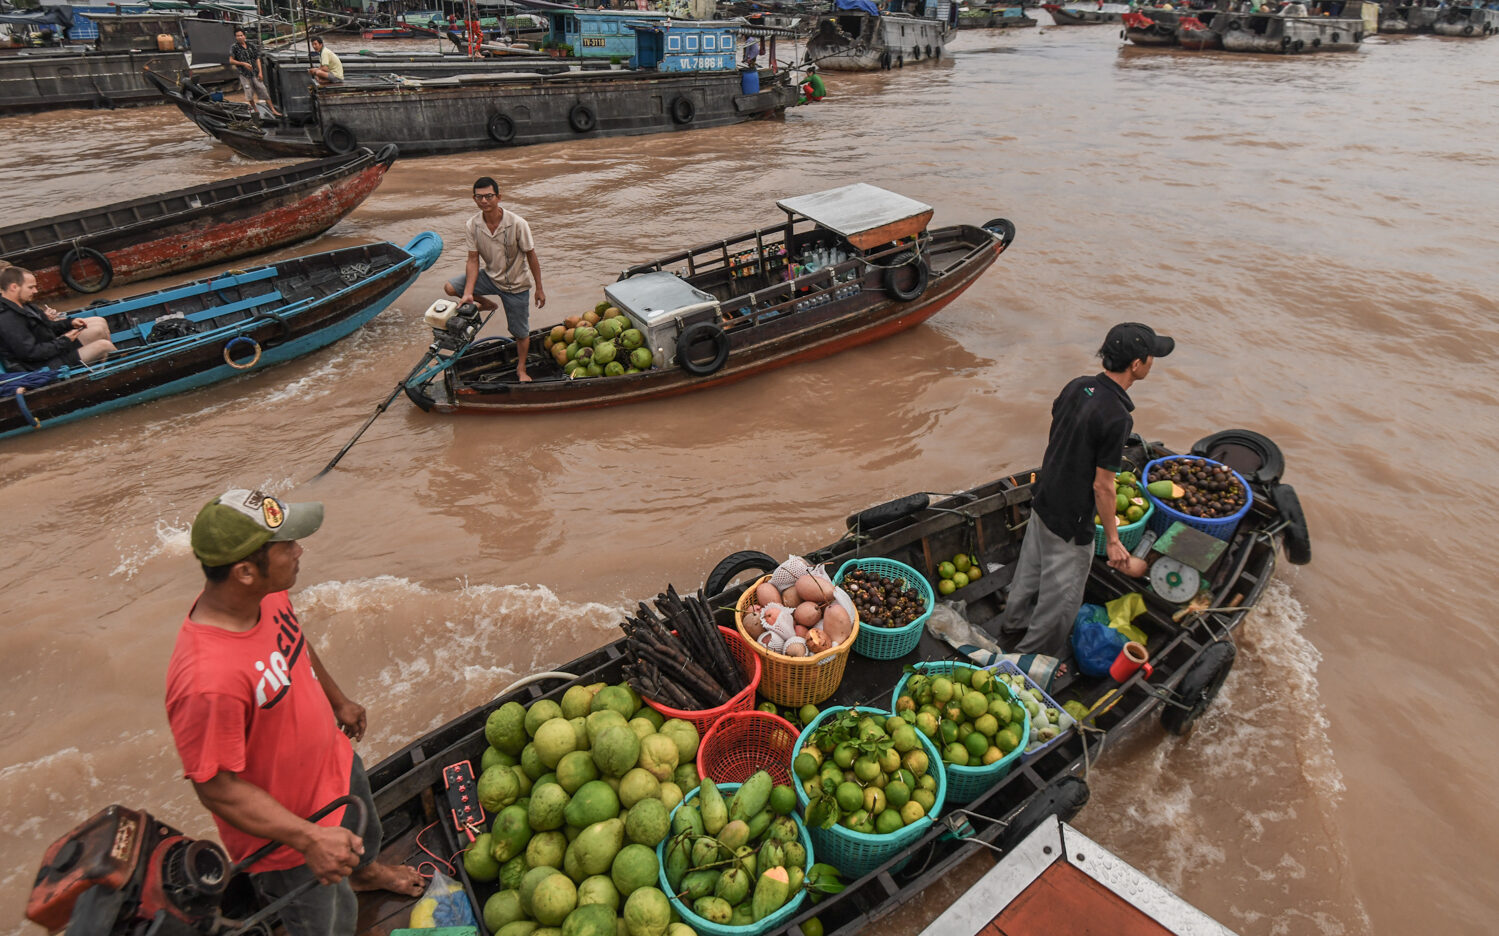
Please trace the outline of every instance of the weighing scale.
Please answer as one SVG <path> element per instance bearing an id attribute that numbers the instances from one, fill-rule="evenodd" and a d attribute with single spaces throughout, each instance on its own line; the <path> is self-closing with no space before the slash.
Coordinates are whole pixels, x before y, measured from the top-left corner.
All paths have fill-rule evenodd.
<path id="1" fill-rule="evenodd" d="M 1148 576 L 1152 591 L 1163 600 L 1175 604 L 1186 604 L 1201 591 L 1203 577 L 1227 549 L 1228 543 L 1177 521 L 1150 544 L 1149 550 L 1158 553 L 1151 565 Z"/>

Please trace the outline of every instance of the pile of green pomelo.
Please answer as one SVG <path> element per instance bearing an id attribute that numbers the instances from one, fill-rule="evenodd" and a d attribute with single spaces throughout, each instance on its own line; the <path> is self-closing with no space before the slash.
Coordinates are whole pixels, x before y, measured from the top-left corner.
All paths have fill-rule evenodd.
<path id="1" fill-rule="evenodd" d="M 1006 686 L 986 670 L 960 665 L 947 674 L 936 675 L 917 673 L 910 676 L 896 700 L 896 714 L 910 720 L 915 728 L 934 742 L 940 751 L 945 764 L 960 766 L 984 766 L 995 763 L 1025 743 L 1025 714 Z"/>

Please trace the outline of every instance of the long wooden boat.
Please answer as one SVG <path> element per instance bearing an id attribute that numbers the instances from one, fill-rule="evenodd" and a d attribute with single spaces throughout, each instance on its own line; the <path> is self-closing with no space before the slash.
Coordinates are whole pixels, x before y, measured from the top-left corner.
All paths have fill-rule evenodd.
<path id="1" fill-rule="evenodd" d="M 403 247 L 383 242 L 305 256 L 241 272 L 227 273 L 80 311 L 83 315 L 104 317 L 118 351 L 101 363 L 66 368 L 54 374 L 0 374 L 0 438 L 32 431 L 222 381 L 307 354 L 352 333 L 396 300 L 441 253 L 441 237 L 425 231 Z"/>
<path id="2" fill-rule="evenodd" d="M 1136 45 L 1151 47 L 1162 47 L 1179 45 L 1177 36 L 1179 24 L 1177 14 L 1173 11 L 1146 8 L 1141 10 L 1123 14 L 1122 19 L 1124 38 Z"/>
<path id="3" fill-rule="evenodd" d="M 871 14 L 857 10 L 840 9 L 816 17 L 806 48 L 806 60 L 827 71 L 864 71 L 887 70 L 917 63 L 939 61 L 954 30 L 945 21 L 902 13 Z"/>
<path id="4" fill-rule="evenodd" d="M 1222 49 L 1222 37 L 1211 25 L 1216 15 L 1216 11 L 1199 11 L 1194 14 L 1180 14 L 1177 18 L 1176 43 L 1183 48 L 1195 51 Z"/>
<path id="5" fill-rule="evenodd" d="M 1055 25 L 1060 26 L 1105 24 L 1121 22 L 1125 9 L 1116 4 L 1109 4 L 1116 9 L 1105 9 L 1101 2 L 1094 8 L 1075 6 L 1067 7 L 1054 3 L 1046 3 L 1041 5 L 1052 17 Z"/>
<path id="6" fill-rule="evenodd" d="M 0 258 L 34 272 L 40 296 L 49 297 L 74 292 L 96 293 L 112 284 L 122 284 L 258 254 L 319 235 L 351 212 L 379 185 L 396 156 L 396 147 L 388 146 L 375 153 L 365 148 L 347 155 L 323 159 L 0 228 Z"/>
<path id="7" fill-rule="evenodd" d="M 838 892 L 806 905 L 773 934 L 802 936 L 804 922 L 816 916 L 829 936 L 872 932 L 877 922 L 982 853 L 1024 854 L 1029 836 L 1058 817 L 1069 820 L 1087 803 L 1086 767 L 1122 747 L 1122 740 L 1165 732 L 1186 735 L 1209 708 L 1237 656 L 1233 638 L 1270 583 L 1283 545 L 1291 561 L 1308 562 L 1311 547 L 1295 491 L 1280 481 L 1283 457 L 1265 437 L 1232 429 L 1192 446 L 1232 465 L 1247 479 L 1254 494 L 1253 505 L 1202 580 L 1211 586 L 1211 608 L 1173 620 L 1182 608 L 1144 588 L 1146 611 L 1133 622 L 1146 633 L 1153 671 L 1140 670 L 1123 682 L 1075 676 L 1053 681 L 1048 692 L 1058 702 L 1078 701 L 1092 710 L 1043 747 L 1033 751 L 993 786 Z M 966 549 L 990 572 L 956 592 L 972 625 L 993 632 L 1028 523 L 1033 472 L 1022 471 L 937 500 L 915 494 L 850 516 L 846 536 L 801 555 L 834 569 L 850 558 L 885 556 L 930 574 L 936 560 Z M 422 735 L 369 770 L 374 802 L 385 833 L 382 861 L 416 864 L 434 853 L 451 856 L 470 844 L 447 813 L 445 768 L 463 761 L 478 765 L 488 744 L 483 731 L 489 714 L 507 702 L 557 701 L 572 686 L 619 681 L 628 658 L 617 640 L 549 671 L 523 678 L 494 699 Z M 955 658 L 952 648 L 928 631 L 907 655 L 882 662 L 854 655 L 828 705 L 850 705 L 888 699 L 908 664 Z M 244 932 L 242 922 L 254 909 L 241 882 L 216 879 L 207 900 L 192 880 L 169 893 L 168 917 L 178 913 L 197 929 L 164 929 L 170 934 Z M 141 848 L 133 863 L 124 861 L 97 896 L 119 897 L 109 912 L 90 932 L 120 936 L 136 933 L 143 911 L 140 882 L 152 868 L 150 848 Z M 746 578 L 774 567 L 776 558 L 747 550 L 724 557 L 703 584 L 719 623 L 729 627 Z M 359 894 L 358 934 L 382 936 L 405 925 L 415 899 L 379 892 Z M 124 818 L 146 816 L 139 828 L 174 832 L 145 814 L 112 807 L 74 833 L 87 847 L 107 847 Z M 1086 600 L 1101 603 L 1143 587 L 1109 568 L 1101 557 L 1095 560 L 1086 587 Z M 457 878 L 477 914 L 496 886 L 471 880 L 459 862 Z M 1137 466 L 1171 451 L 1134 437 L 1126 446 L 1127 463 Z M 60 839 L 48 856 L 57 863 L 71 853 Z M 1080 925 L 1014 933 L 1096 931 Z M 57 880 L 49 862 L 37 881 Z M 231 919 L 213 922 L 215 910 Z"/>
<path id="8" fill-rule="evenodd" d="M 1350 52 L 1358 50 L 1364 37 L 1364 22 L 1359 18 L 1296 16 L 1282 14 L 1248 13 L 1220 11 L 1213 18 L 1213 29 L 1222 36 L 1223 48 L 1228 51 L 1282 54 L 1309 54 L 1319 52 Z"/>
<path id="9" fill-rule="evenodd" d="M 1485 38 L 1499 30 L 1499 11 L 1480 5 L 1469 4 L 1450 6 L 1440 11 L 1431 24 L 1432 31 L 1438 35 L 1469 38 Z"/>
<path id="10" fill-rule="evenodd" d="M 961 30 L 970 29 L 998 29 L 1035 27 L 1038 21 L 1025 15 L 1024 8 L 1020 6 L 988 5 L 976 5 L 959 10 L 957 28 Z"/>
<path id="11" fill-rule="evenodd" d="M 406 393 L 421 409 L 445 413 L 512 414 L 610 406 L 660 398 L 729 383 L 793 363 L 820 358 L 912 328 L 936 313 L 968 288 L 1010 244 L 1015 230 L 1008 221 L 927 229 L 933 208 L 865 183 L 778 202 L 786 221 L 629 268 L 603 292 L 641 336 L 641 347 L 618 350 L 621 362 L 643 347 L 646 361 L 615 376 L 574 376 L 564 346 L 547 349 L 554 326 L 532 332 L 527 365 L 531 382 L 517 381 L 517 345 L 507 340 L 472 341 L 478 326 L 473 318 L 437 329 L 435 349 L 406 382 Z"/>

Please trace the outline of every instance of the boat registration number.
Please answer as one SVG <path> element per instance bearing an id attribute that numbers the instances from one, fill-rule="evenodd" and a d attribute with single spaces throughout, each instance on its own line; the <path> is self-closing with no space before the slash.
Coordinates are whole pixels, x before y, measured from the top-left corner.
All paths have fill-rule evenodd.
<path id="1" fill-rule="evenodd" d="M 586 37 L 582 39 L 582 46 L 586 48 L 590 47 L 603 48 L 605 45 L 605 39 L 601 37 L 591 38 Z"/>

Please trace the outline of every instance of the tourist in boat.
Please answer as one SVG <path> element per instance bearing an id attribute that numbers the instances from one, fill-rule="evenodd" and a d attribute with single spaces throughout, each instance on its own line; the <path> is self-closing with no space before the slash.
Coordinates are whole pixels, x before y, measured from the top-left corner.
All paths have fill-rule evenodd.
<path id="1" fill-rule="evenodd" d="M 261 900 L 269 903 L 311 879 L 328 886 L 308 888 L 280 912 L 289 936 L 354 936 L 357 912 L 356 889 L 384 889 L 414 897 L 424 891 L 422 878 L 414 868 L 376 862 L 383 834 L 362 762 L 349 743 L 361 739 L 366 729 L 366 710 L 346 696 L 320 660 L 293 610 L 286 591 L 295 584 L 303 549 L 298 541 L 317 531 L 323 519 L 322 503 L 286 503 L 258 491 L 232 490 L 204 505 L 193 522 L 189 541 L 207 580 L 180 628 L 167 673 L 166 709 L 177 750 L 199 801 L 213 814 L 223 845 L 237 862 L 272 840 L 282 845 L 251 868 L 250 878 Z M 361 838 L 340 822 L 338 809 L 319 825 L 304 818 L 345 794 L 364 800 L 367 821 Z M 346 807 L 341 821 L 352 826 L 358 818 Z"/>
<path id="2" fill-rule="evenodd" d="M 257 112 L 257 99 L 263 99 L 273 115 L 279 117 L 280 113 L 275 107 L 264 81 L 263 66 L 258 45 L 250 42 L 244 29 L 235 29 L 235 43 L 230 50 L 230 63 L 236 71 L 242 91 L 253 113 Z"/>
<path id="3" fill-rule="evenodd" d="M 328 48 L 321 37 L 314 37 L 311 42 L 313 50 L 319 54 L 319 64 L 307 70 L 320 85 L 341 84 L 344 80 L 344 71 L 340 58 Z"/>
<path id="4" fill-rule="evenodd" d="M 459 298 L 460 304 L 473 302 L 484 312 L 494 311 L 496 303 L 486 297 L 497 296 L 504 309 L 509 333 L 517 343 L 517 375 L 519 382 L 530 382 L 525 366 L 529 343 L 529 309 L 530 291 L 534 284 L 537 308 L 545 307 L 545 299 L 540 268 L 531 231 L 524 218 L 503 208 L 497 182 L 486 175 L 473 184 L 473 197 L 480 210 L 465 222 L 465 243 L 468 250 L 465 273 L 446 282 L 445 293 Z"/>
<path id="5" fill-rule="evenodd" d="M 38 306 L 32 302 L 37 292 L 35 275 L 17 266 L 7 266 L 0 270 L 0 362 L 9 371 L 33 371 L 101 361 L 114 351 L 107 322 L 102 317 L 84 317 L 70 318 L 49 306 Z"/>
<path id="6" fill-rule="evenodd" d="M 1033 492 L 1032 509 L 1000 627 L 1001 642 L 1010 652 L 1064 657 L 1073 622 L 1081 605 L 1094 551 L 1095 514 L 1104 532 L 1108 566 L 1129 574 L 1144 574 L 1143 561 L 1132 557 L 1120 539 L 1116 523 L 1114 476 L 1122 469 L 1123 447 L 1133 428 L 1130 386 L 1148 376 L 1155 359 L 1170 354 L 1175 342 L 1140 323 L 1114 325 L 1099 352 L 1105 372 L 1072 380 L 1053 402 L 1048 444 Z"/>

